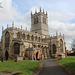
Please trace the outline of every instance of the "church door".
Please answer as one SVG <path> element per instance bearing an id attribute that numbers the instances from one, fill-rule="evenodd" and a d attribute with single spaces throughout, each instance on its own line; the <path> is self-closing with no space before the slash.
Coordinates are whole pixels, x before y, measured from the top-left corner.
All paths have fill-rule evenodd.
<path id="1" fill-rule="evenodd" d="M 8 60 L 9 55 L 7 49 L 5 52 L 5 60 Z"/>
<path id="2" fill-rule="evenodd" d="M 18 54 L 19 56 L 20 50 L 20 44 L 19 43 L 15 43 L 14 46 L 14 54 Z"/>
<path id="3" fill-rule="evenodd" d="M 38 60 L 38 51 L 36 54 L 36 60 Z"/>
<path id="4" fill-rule="evenodd" d="M 53 52 L 55 55 L 56 51 L 56 46 L 57 45 L 53 44 Z"/>

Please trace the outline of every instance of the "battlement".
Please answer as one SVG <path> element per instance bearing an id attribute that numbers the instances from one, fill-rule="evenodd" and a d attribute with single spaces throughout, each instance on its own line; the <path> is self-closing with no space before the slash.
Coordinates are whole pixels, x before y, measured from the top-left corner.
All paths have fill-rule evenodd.
<path id="1" fill-rule="evenodd" d="M 46 18 L 48 14 L 47 15 L 47 10 L 45 13 L 44 8 L 42 12 L 41 7 L 39 12 L 37 12 L 36 8 L 35 11 L 34 15 L 31 10 L 31 17 L 35 16 L 36 15 L 44 15 Z"/>
<path id="2" fill-rule="evenodd" d="M 41 34 L 42 35 L 49 36 L 48 27 L 48 20 L 47 11 L 45 14 L 44 9 L 42 12 L 41 7 L 39 12 L 38 13 L 36 9 L 34 14 L 33 15 L 31 10 L 31 32 L 35 32 Z"/>

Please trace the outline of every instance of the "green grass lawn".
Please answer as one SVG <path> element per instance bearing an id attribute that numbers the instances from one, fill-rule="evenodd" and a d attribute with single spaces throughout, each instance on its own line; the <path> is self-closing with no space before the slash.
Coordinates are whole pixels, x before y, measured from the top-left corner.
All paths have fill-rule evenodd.
<path id="1" fill-rule="evenodd" d="M 54 59 L 56 60 L 61 64 L 69 69 L 70 71 L 75 72 L 75 56 L 69 56 L 65 58 L 64 58 L 61 60 Z"/>
<path id="2" fill-rule="evenodd" d="M 19 71 L 23 72 L 23 75 L 31 75 L 40 64 L 42 62 L 38 61 L 27 60 L 23 62 L 15 62 L 11 60 L 10 62 L 10 60 L 8 61 L 1 62 L 0 60 L 0 71 L 12 70 Z"/>

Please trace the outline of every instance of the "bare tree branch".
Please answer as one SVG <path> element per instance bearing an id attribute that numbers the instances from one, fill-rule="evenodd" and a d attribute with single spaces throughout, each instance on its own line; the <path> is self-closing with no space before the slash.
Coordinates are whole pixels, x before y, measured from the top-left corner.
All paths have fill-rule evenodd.
<path id="1" fill-rule="evenodd" d="M 1 6 L 2 2 L 0 2 L 0 8 L 4 8 Z"/>
<path id="2" fill-rule="evenodd" d="M 72 51 L 74 51 L 75 53 L 75 39 L 73 39 L 71 47 L 72 47 Z"/>

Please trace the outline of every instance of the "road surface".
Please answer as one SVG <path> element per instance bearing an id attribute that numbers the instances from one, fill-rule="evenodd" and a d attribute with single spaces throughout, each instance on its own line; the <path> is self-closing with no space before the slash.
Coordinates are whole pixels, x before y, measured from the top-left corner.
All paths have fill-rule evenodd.
<path id="1" fill-rule="evenodd" d="M 50 59 L 46 60 L 42 60 L 44 64 L 43 69 L 40 74 L 41 75 L 68 75 L 63 68 L 61 68 L 53 59 Z"/>

